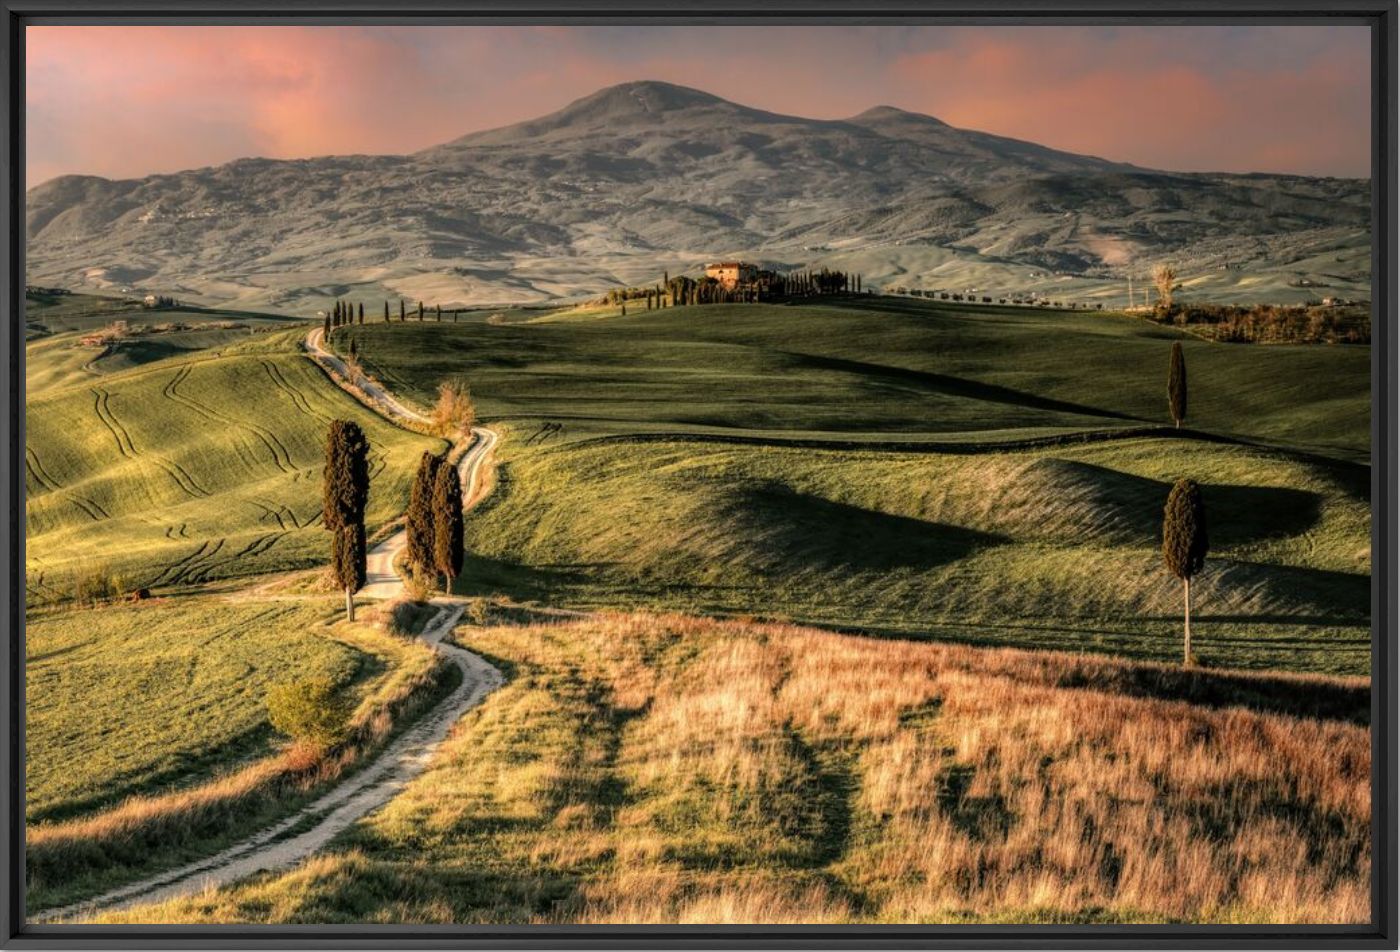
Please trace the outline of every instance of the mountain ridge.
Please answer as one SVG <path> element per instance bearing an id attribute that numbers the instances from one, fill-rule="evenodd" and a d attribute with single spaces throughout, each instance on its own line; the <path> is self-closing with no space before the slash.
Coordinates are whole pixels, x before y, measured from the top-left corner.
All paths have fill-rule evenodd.
<path id="1" fill-rule="evenodd" d="M 882 284 L 899 278 L 956 287 L 958 282 L 1043 283 L 1051 277 L 1081 297 L 1105 296 L 1122 281 L 1121 269 L 1175 256 L 1191 270 L 1215 270 L 1206 285 L 1278 291 L 1293 280 L 1369 287 L 1369 182 L 1293 176 L 1163 172 L 952 126 L 934 117 L 879 105 L 845 119 L 809 119 L 759 110 L 676 84 L 642 81 L 607 86 L 536 119 L 471 133 L 406 155 L 354 155 L 285 160 L 254 158 L 137 179 L 63 176 L 29 190 L 26 213 L 30 281 L 69 286 L 147 288 L 206 302 L 297 310 L 350 291 L 468 304 L 578 296 L 696 266 L 709 256 L 738 254 L 781 266 L 830 263 L 857 268 Z M 1254 283 L 1228 279 L 1242 264 Z"/>

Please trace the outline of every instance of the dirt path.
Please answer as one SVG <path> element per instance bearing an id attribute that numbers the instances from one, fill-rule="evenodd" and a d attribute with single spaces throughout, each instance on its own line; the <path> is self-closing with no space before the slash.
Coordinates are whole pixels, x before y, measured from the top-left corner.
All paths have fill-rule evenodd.
<path id="1" fill-rule="evenodd" d="M 367 556 L 366 584 L 358 594 L 361 598 L 392 599 L 404 595 L 404 582 L 394 569 L 395 560 L 407 544 L 406 529 L 401 529 L 371 549 Z M 473 427 L 473 440 L 457 465 L 466 507 L 470 508 L 474 501 L 480 484 L 482 465 L 496 444 L 499 435 L 486 427 Z"/>
<path id="2" fill-rule="evenodd" d="M 439 612 L 421 637 L 460 668 L 463 678 L 461 685 L 446 699 L 390 744 L 374 761 L 300 811 L 216 855 L 119 888 L 97 898 L 44 913 L 43 920 L 86 919 L 97 913 L 164 901 L 219 886 L 261 871 L 288 867 L 319 851 L 335 836 L 394 797 L 427 767 L 440 743 L 460 717 L 503 683 L 503 675 L 479 656 L 442 640 L 454 629 L 467 605 L 462 599 L 434 599 Z"/>
<path id="3" fill-rule="evenodd" d="M 39 921 L 84 920 L 98 913 L 164 901 L 232 882 L 258 872 L 291 866 L 320 850 L 336 835 L 389 801 L 425 769 L 455 722 L 505 681 L 500 671 L 477 655 L 444 641 L 460 620 L 467 603 L 461 598 L 447 597 L 431 600 L 439 610 L 420 637 L 461 670 L 462 684 L 379 753 L 374 760 L 303 809 L 213 856 L 131 883 L 90 900 L 33 915 Z M 368 584 L 359 594 L 372 598 L 393 598 L 403 594 L 404 584 L 394 570 L 394 559 L 407 542 L 402 530 L 375 547 L 368 556 Z M 473 439 L 457 464 L 467 509 L 478 501 L 482 467 L 499 436 L 486 427 L 473 427 Z M 364 383 L 362 388 L 381 414 L 395 422 L 426 422 L 424 417 L 400 403 L 380 387 Z M 306 340 L 308 356 L 335 372 L 345 373 L 344 363 L 321 347 L 319 327 Z"/>

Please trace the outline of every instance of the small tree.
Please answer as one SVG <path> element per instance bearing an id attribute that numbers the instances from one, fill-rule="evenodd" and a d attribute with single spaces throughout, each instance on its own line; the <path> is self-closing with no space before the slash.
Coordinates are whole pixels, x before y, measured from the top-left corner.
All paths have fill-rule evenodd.
<path id="1" fill-rule="evenodd" d="M 1177 273 L 1171 266 L 1164 264 L 1155 267 L 1152 274 L 1152 278 L 1158 294 L 1160 307 L 1166 311 L 1170 311 L 1176 286 Z"/>
<path id="2" fill-rule="evenodd" d="M 1192 664 L 1190 616 L 1191 602 L 1190 588 L 1191 580 L 1202 569 L 1209 547 L 1205 510 L 1199 486 L 1194 480 L 1184 478 L 1177 481 L 1170 492 L 1164 511 L 1163 532 L 1163 547 L 1164 561 L 1169 571 L 1184 583 L 1184 665 Z"/>
<path id="3" fill-rule="evenodd" d="M 440 435 L 450 439 L 455 439 L 466 436 L 470 431 L 475 422 L 475 409 L 472 401 L 468 384 L 462 378 L 452 378 L 438 385 L 438 398 L 431 416 L 433 430 Z"/>
<path id="4" fill-rule="evenodd" d="M 407 557 L 415 573 L 431 573 L 435 564 L 433 531 L 435 523 L 433 512 L 433 496 L 437 473 L 443 462 L 441 458 L 425 450 L 420 459 L 420 463 L 411 487 L 409 505 L 406 515 Z"/>
<path id="5" fill-rule="evenodd" d="M 348 722 L 353 710 L 350 700 L 329 680 L 322 677 L 276 684 L 270 687 L 266 700 L 269 720 L 275 730 L 300 744 L 322 753 L 346 736 Z"/>
<path id="6" fill-rule="evenodd" d="M 464 552 L 463 502 L 460 473 L 456 466 L 442 464 L 437 471 L 433 496 L 433 519 L 434 567 L 443 577 L 443 591 L 451 591 L 452 580 L 460 573 Z"/>
<path id="7" fill-rule="evenodd" d="M 1173 343 L 1170 354 L 1168 388 L 1169 410 L 1176 426 L 1179 430 L 1186 417 L 1187 409 L 1187 376 L 1183 349 L 1180 341 Z"/>
<path id="8" fill-rule="evenodd" d="M 365 567 L 364 517 L 369 491 L 368 442 L 361 428 L 354 421 L 334 420 L 329 427 L 326 448 L 326 459 L 323 475 L 323 524 L 332 534 L 332 571 L 338 584 L 345 589 L 348 620 L 354 620 L 353 593 L 364 585 Z M 348 538 L 341 531 L 350 526 L 356 531 Z"/>

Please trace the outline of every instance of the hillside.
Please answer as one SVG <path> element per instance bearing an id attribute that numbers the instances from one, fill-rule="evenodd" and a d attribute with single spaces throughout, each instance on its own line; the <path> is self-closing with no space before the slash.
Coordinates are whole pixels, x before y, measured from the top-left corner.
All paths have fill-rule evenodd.
<path id="1" fill-rule="evenodd" d="M 327 422 L 337 417 L 358 421 L 369 437 L 375 486 L 366 520 L 371 533 L 402 513 L 414 464 L 422 451 L 442 444 L 392 426 L 344 393 L 295 350 L 299 333 L 255 339 L 222 349 L 174 355 L 105 375 L 70 367 L 26 400 L 26 583 L 32 603 L 68 597 L 79 579 L 112 579 L 119 589 L 182 587 L 207 580 L 322 565 L 327 543 L 320 521 L 320 479 Z M 58 335 L 29 345 L 44 352 L 32 369 L 46 379 L 74 349 L 73 335 Z"/>
<path id="2" fill-rule="evenodd" d="M 644 81 L 604 89 L 544 118 L 463 137 L 411 155 L 357 155 L 286 161 L 243 159 L 222 166 L 124 181 L 68 175 L 37 186 L 26 195 L 29 280 L 71 287 L 135 287 L 195 300 L 307 313 L 332 296 L 403 297 L 447 304 L 534 300 L 589 293 L 695 268 L 714 256 L 741 254 L 777 267 L 829 263 L 861 269 L 869 283 L 1045 292 L 1059 298 L 1103 297 L 1121 303 L 1130 269 L 1141 283 L 1155 260 L 1172 259 L 1192 292 L 1218 299 L 1302 299 L 1326 293 L 1369 298 L 1369 183 L 1276 175 L 1167 174 L 954 127 L 933 118 L 880 106 L 844 120 L 814 120 L 759 111 L 679 86 Z"/>
<path id="3" fill-rule="evenodd" d="M 423 402 L 442 378 L 464 376 L 484 417 L 504 433 L 498 488 L 468 525 L 468 560 L 458 590 L 568 607 L 653 608 L 712 614 L 775 617 L 887 635 L 1092 651 L 1162 660 L 1180 656 L 1180 587 L 1161 567 L 1159 532 L 1163 502 L 1174 479 L 1187 474 L 1202 482 L 1211 520 L 1211 557 L 1195 588 L 1199 654 L 1206 664 L 1364 674 L 1370 665 L 1369 347 L 1220 345 L 1134 318 L 1066 312 L 958 308 L 903 300 L 855 298 L 803 306 L 717 305 L 597 318 L 561 312 L 524 323 L 380 323 L 346 331 L 373 375 Z M 1174 341 L 1183 341 L 1192 382 L 1187 431 L 1170 429 L 1163 389 L 1168 355 Z"/>
<path id="4" fill-rule="evenodd" d="M 1367 922 L 1370 912 L 1369 684 L 1359 679 L 1265 677 L 1179 670 L 1070 656 L 855 638 L 788 626 L 629 615 L 464 628 L 460 641 L 512 665 L 512 681 L 464 721 L 430 769 L 384 810 L 348 831 L 322 857 L 215 891 L 100 917 L 105 922 L 485 923 L 1158 922 Z"/>

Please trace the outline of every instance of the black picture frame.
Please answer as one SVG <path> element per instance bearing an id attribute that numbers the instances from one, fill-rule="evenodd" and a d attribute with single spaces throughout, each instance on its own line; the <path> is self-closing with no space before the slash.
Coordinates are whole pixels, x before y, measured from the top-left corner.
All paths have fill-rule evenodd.
<path id="1" fill-rule="evenodd" d="M 0 160 L 4 222 L 0 295 L 4 309 L 0 353 L 5 373 L 0 428 L 0 475 L 8 507 L 0 553 L 5 650 L 0 665 L 0 815 L 0 869 L 0 947 L 7 949 L 163 949 L 736 948 L 1009 948 L 1178 948 L 1397 949 L 1397 771 L 1396 432 L 1398 354 L 1396 344 L 1397 0 L 877 0 L 750 0 L 703 7 L 680 0 L 107 0 L 0 0 L 5 26 L 3 155 Z M 24 923 L 24 466 L 24 336 L 23 332 L 25 133 L 24 126 L 25 26 L 31 24 L 284 23 L 668 23 L 910 23 L 1007 24 L 1362 23 L 1372 31 L 1372 555 L 1373 922 L 1361 926 L 903 925 L 827 926 L 65 926 Z"/>

